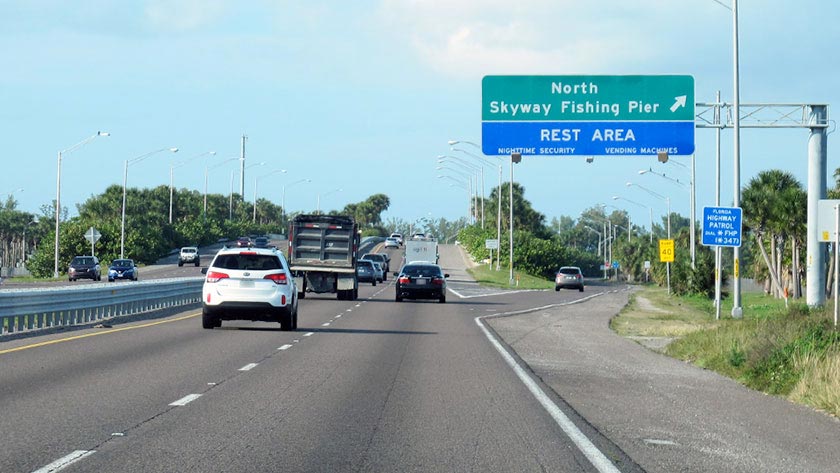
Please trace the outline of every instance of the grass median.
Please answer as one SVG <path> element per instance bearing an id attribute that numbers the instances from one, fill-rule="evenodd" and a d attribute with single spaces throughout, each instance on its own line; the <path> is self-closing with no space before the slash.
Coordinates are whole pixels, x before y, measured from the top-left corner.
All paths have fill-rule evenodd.
<path id="1" fill-rule="evenodd" d="M 611 323 L 611 327 L 621 335 L 645 342 L 661 340 L 660 351 L 668 355 L 717 372 L 740 382 L 748 387 L 822 410 L 840 417 L 840 332 L 833 325 L 833 307 L 811 309 L 801 302 L 790 302 L 787 308 L 784 301 L 762 294 L 744 293 L 742 299 L 743 319 L 731 319 L 731 298 L 723 301 L 720 320 L 716 320 L 712 301 L 703 297 L 687 297 L 667 296 L 665 289 L 648 287 L 636 292 L 628 305 Z"/>
<path id="2" fill-rule="evenodd" d="M 507 288 L 511 288 L 510 279 L 510 271 L 506 268 L 501 268 L 498 272 L 487 264 L 483 264 L 466 270 L 478 283 L 492 287 Z M 514 287 L 520 289 L 554 289 L 554 282 L 514 270 Z"/>

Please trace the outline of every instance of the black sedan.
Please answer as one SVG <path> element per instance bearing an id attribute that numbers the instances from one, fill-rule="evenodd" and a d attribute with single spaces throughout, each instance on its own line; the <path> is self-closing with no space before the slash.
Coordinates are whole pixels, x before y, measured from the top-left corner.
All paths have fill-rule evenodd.
<path id="1" fill-rule="evenodd" d="M 436 299 L 441 303 L 446 303 L 446 279 L 450 275 L 443 273 L 439 265 L 427 263 L 412 263 L 404 265 L 400 272 L 393 273 L 397 277 L 396 286 L 396 294 L 395 301 L 402 302 L 404 298 L 415 299 Z"/>
<path id="2" fill-rule="evenodd" d="M 114 259 L 108 269 L 108 281 L 113 282 L 118 279 L 126 279 L 136 281 L 138 278 L 138 269 L 135 263 L 132 259 Z"/>

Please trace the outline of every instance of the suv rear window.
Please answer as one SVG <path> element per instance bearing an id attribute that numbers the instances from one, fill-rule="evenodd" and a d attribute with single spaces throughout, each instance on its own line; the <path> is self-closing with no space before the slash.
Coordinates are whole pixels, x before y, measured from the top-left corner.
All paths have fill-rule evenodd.
<path id="1" fill-rule="evenodd" d="M 564 267 L 566 268 L 562 268 L 558 271 L 562 274 L 567 274 L 576 275 L 580 273 L 580 270 L 577 268 Z"/>
<path id="2" fill-rule="evenodd" d="M 372 262 L 368 260 L 361 260 L 357 262 L 357 266 L 362 266 L 373 269 L 373 262 Z"/>
<path id="3" fill-rule="evenodd" d="M 93 258 L 88 257 L 84 258 L 80 258 L 78 257 L 73 259 L 71 264 L 76 265 L 93 265 L 94 263 Z"/>
<path id="4" fill-rule="evenodd" d="M 225 269 L 256 270 L 268 270 L 283 269 L 279 258 L 273 255 L 251 254 L 228 254 L 218 256 L 216 260 L 213 264 L 213 267 Z"/>

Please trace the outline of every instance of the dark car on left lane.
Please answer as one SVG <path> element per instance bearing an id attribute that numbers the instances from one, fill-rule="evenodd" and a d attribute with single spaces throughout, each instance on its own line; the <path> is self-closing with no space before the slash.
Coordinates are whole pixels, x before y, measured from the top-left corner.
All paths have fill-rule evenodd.
<path id="1" fill-rule="evenodd" d="M 118 279 L 126 279 L 134 281 L 137 281 L 139 271 L 133 259 L 114 259 L 109 267 L 108 274 L 108 281 L 113 282 Z"/>
<path id="2" fill-rule="evenodd" d="M 101 271 L 99 259 L 94 256 L 77 256 L 72 259 L 68 269 L 68 277 L 69 281 L 74 281 L 78 279 L 91 279 L 95 281 L 101 281 Z"/>

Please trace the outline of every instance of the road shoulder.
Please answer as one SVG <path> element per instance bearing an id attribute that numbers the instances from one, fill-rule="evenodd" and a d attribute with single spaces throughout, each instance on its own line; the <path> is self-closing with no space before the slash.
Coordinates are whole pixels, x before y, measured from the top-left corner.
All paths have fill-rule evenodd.
<path id="1" fill-rule="evenodd" d="M 546 384 L 583 417 L 648 471 L 831 471 L 840 461 L 835 442 L 840 426 L 836 419 L 784 400 L 750 390 L 727 378 L 651 351 L 633 341 L 620 337 L 609 328 L 609 322 L 628 302 L 631 290 L 627 288 L 609 292 L 585 302 L 544 309 L 516 316 L 484 319 Z"/>

